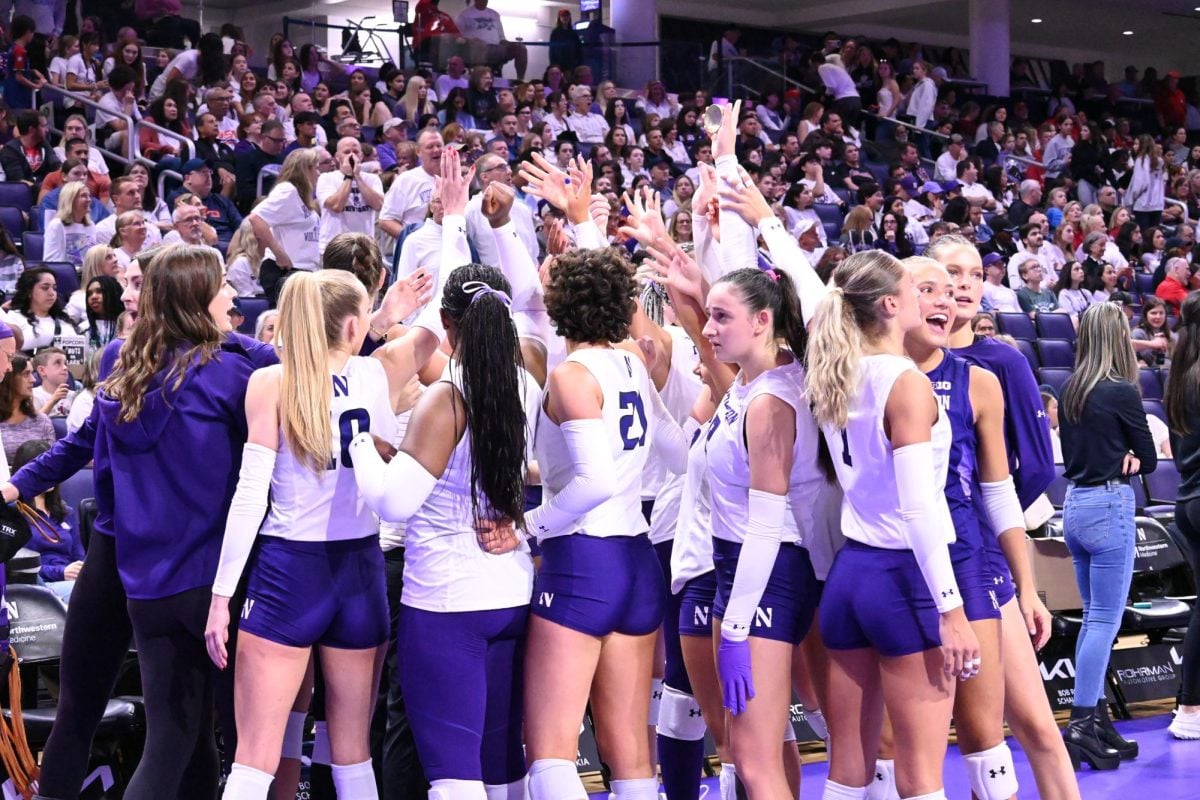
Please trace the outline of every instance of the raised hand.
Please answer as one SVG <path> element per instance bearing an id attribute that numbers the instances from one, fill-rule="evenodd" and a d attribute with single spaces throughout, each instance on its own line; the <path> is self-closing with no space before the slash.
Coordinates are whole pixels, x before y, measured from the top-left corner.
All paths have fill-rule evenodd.
<path id="1" fill-rule="evenodd" d="M 721 186 L 718 192 L 721 206 L 738 214 L 750 225 L 756 226 L 774 215 L 771 207 L 746 171 L 739 166 L 735 186 Z"/>
<path id="2" fill-rule="evenodd" d="M 736 155 L 736 130 L 742 101 L 738 100 L 722 107 L 722 123 L 713 143 L 713 154 L 716 159 L 726 155 L 732 156 Z"/>
<path id="3" fill-rule="evenodd" d="M 672 243 L 667 251 L 654 247 L 647 249 L 653 257 L 651 264 L 668 290 L 693 299 L 703 308 L 704 302 L 703 281 L 700 267 L 690 256 Z"/>
<path id="4" fill-rule="evenodd" d="M 398 280 L 389 288 L 382 301 L 380 309 L 387 312 L 388 321 L 393 324 L 410 316 L 429 302 L 435 287 L 426 270 L 422 268 L 408 276 Z"/>
<path id="5" fill-rule="evenodd" d="M 469 187 L 474 174 L 473 165 L 464 176 L 461 167 L 461 161 L 458 151 L 453 148 L 446 148 L 440 160 L 441 170 L 441 178 L 440 193 L 445 215 L 464 215 L 469 197 Z"/>
<path id="6" fill-rule="evenodd" d="M 484 191 L 481 206 L 482 215 L 489 221 L 492 228 L 501 228 L 510 220 L 510 214 L 516 195 L 514 189 L 508 186 L 494 181 Z"/>
<path id="7" fill-rule="evenodd" d="M 532 153 L 533 163 L 525 162 L 521 164 L 521 172 L 529 184 L 527 190 L 532 195 L 542 198 L 564 213 L 572 224 L 579 224 L 587 220 L 591 196 L 591 166 L 586 164 L 584 169 L 577 169 L 575 179 L 543 157 L 539 152 Z"/>

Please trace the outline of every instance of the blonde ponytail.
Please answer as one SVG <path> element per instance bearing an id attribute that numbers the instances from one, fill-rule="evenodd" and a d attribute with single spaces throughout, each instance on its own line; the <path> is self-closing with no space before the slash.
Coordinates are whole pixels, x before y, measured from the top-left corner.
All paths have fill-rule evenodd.
<path id="1" fill-rule="evenodd" d="M 821 300 L 810 327 L 807 354 L 807 390 L 819 425 L 843 428 L 847 425 L 852 393 L 856 390 L 859 365 L 866 341 L 882 333 L 884 321 L 879 301 L 886 296 L 897 294 L 906 270 L 898 259 L 882 251 L 866 251 L 849 256 L 835 269 L 831 279 L 835 288 Z"/>
<path id="2" fill-rule="evenodd" d="M 285 282 L 280 298 L 278 329 L 276 339 L 283 371 L 280 416 L 283 434 L 297 461 L 319 473 L 326 470 L 331 456 L 332 429 L 330 418 L 329 346 L 323 325 L 316 320 L 324 320 L 325 312 L 320 283 L 317 274 L 298 271 Z"/>

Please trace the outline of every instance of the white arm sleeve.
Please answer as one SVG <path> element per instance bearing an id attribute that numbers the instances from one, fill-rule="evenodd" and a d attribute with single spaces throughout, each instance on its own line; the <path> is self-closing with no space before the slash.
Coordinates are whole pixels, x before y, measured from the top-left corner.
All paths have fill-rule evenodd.
<path id="1" fill-rule="evenodd" d="M 574 478 L 550 500 L 525 515 L 525 529 L 539 538 L 558 534 L 580 517 L 610 498 L 616 490 L 614 465 L 603 423 L 599 418 L 565 421 L 560 427 L 574 467 Z"/>
<path id="2" fill-rule="evenodd" d="M 419 510 L 436 485 L 438 479 L 427 471 L 410 455 L 402 451 L 397 452 L 390 462 L 385 463 L 375 447 L 373 435 L 364 432 L 355 437 L 349 448 L 359 491 L 368 506 L 385 522 L 403 522 Z"/>
<path id="3" fill-rule="evenodd" d="M 748 501 L 748 523 L 738 561 L 727 607 L 721 626 L 721 636 L 734 641 L 743 641 L 748 637 L 754 615 L 770 577 L 781 545 L 781 533 L 787 511 L 787 497 L 751 489 Z"/>
<path id="4" fill-rule="evenodd" d="M 937 489 L 928 477 L 935 474 L 932 442 L 921 442 L 896 449 L 893 453 L 900 507 L 907 538 L 939 613 L 945 613 L 964 604 L 954 574 L 944 529 L 949 515 L 938 515 L 936 507 Z"/>
<path id="5" fill-rule="evenodd" d="M 720 217 L 722 274 L 745 267 L 758 267 L 755 229 L 738 214 L 722 207 Z M 736 158 L 732 156 L 721 156 L 716 163 L 718 181 L 726 186 L 735 186 L 738 179 Z"/>
<path id="6" fill-rule="evenodd" d="M 693 236 L 694 248 L 693 257 L 699 266 L 705 282 L 710 286 L 718 281 L 723 274 L 723 266 L 720 253 L 720 244 L 713 235 L 712 228 L 706 216 L 701 214 L 693 214 Z"/>
<path id="7" fill-rule="evenodd" d="M 266 514 L 271 481 L 277 452 L 261 445 L 246 443 L 244 447 L 238 483 L 228 514 L 218 567 L 212 590 L 214 595 L 231 598 L 236 590 L 259 529 Z"/>
<path id="8" fill-rule="evenodd" d="M 467 229 L 465 217 L 461 215 L 448 215 L 443 218 L 441 255 L 438 273 L 438 285 L 431 299 L 414 321 L 413 326 L 427 329 L 436 335 L 440 342 L 447 338 L 440 316 L 444 288 L 451 273 L 460 266 L 470 264 L 472 260 L 467 242 Z"/>
<path id="9" fill-rule="evenodd" d="M 1017 495 L 1013 479 L 1011 475 L 1004 480 L 997 482 L 980 482 L 982 498 L 991 525 L 996 536 L 1013 529 L 1024 531 L 1026 527 L 1024 513 Z"/>
<path id="10" fill-rule="evenodd" d="M 499 228 L 493 229 L 499 260 L 498 266 L 508 280 L 512 291 L 512 308 L 516 311 L 528 309 L 536 298 L 537 305 L 541 307 L 541 297 L 542 289 L 538 272 L 538 265 L 534 262 L 520 237 L 515 222 L 511 221 Z"/>
<path id="11" fill-rule="evenodd" d="M 586 222 L 573 226 L 574 230 L 576 247 L 583 249 L 602 249 L 608 247 L 609 243 L 593 219 L 589 218 Z"/>
<path id="12" fill-rule="evenodd" d="M 689 438 L 666 407 L 657 389 L 652 384 L 650 388 L 654 425 L 651 444 L 654 451 L 662 460 L 663 465 L 673 474 L 680 475 L 686 471 L 689 446 Z"/>
<path id="13" fill-rule="evenodd" d="M 768 247 L 775 265 L 786 272 L 796 285 L 796 289 L 799 297 L 804 325 L 810 324 L 818 304 L 829 290 L 827 286 L 822 283 L 806 257 L 802 253 L 795 238 L 788 233 L 777 218 L 773 217 L 760 223 L 759 231 Z"/>

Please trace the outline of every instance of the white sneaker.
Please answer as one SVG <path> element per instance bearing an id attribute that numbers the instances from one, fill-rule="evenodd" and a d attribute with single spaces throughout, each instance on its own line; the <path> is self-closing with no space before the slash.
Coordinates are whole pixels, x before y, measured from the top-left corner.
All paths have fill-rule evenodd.
<path id="1" fill-rule="evenodd" d="M 1191 740 L 1200 739 L 1200 711 L 1194 712 L 1185 712 L 1179 709 L 1169 727 L 1169 732 L 1178 739 Z"/>

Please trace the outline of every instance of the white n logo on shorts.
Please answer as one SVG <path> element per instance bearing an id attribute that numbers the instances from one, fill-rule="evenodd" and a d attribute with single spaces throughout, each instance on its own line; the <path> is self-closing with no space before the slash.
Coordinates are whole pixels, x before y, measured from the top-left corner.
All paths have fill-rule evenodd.
<path id="1" fill-rule="evenodd" d="M 694 605 L 694 625 L 706 627 L 710 624 L 709 620 L 710 616 L 710 606 Z"/>
<path id="2" fill-rule="evenodd" d="M 761 627 L 771 628 L 773 624 L 773 608 L 765 608 L 758 607 L 755 611 L 754 625 Z"/>
<path id="3" fill-rule="evenodd" d="M 247 599 L 242 607 L 241 618 L 244 620 L 248 619 L 252 610 L 255 600 L 253 599 Z"/>
<path id="4" fill-rule="evenodd" d="M 554 593 L 542 592 L 539 596 L 538 604 L 547 608 L 551 607 L 554 597 Z"/>

